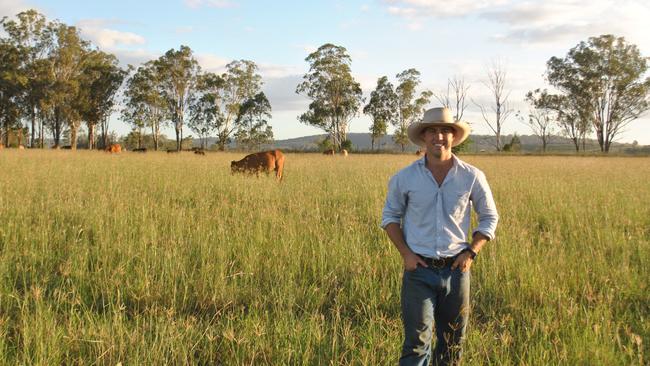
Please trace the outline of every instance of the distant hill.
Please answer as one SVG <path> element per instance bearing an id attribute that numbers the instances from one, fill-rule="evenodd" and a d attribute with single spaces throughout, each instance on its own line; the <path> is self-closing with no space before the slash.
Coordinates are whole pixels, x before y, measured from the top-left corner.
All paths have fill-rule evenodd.
<path id="1" fill-rule="evenodd" d="M 314 135 L 282 140 L 277 140 L 272 144 L 264 146 L 264 148 L 275 148 L 287 150 L 308 151 L 318 151 L 318 143 L 328 136 L 323 134 L 321 135 Z M 469 152 L 495 152 L 495 137 L 488 135 L 469 135 L 472 142 L 469 148 Z M 349 133 L 348 136 L 352 143 L 355 151 L 371 151 L 371 138 L 369 133 Z M 553 136 L 550 143 L 547 147 L 547 151 L 552 152 L 558 152 L 573 151 L 574 147 L 573 142 L 568 138 L 560 136 Z M 541 151 L 541 141 L 537 136 L 531 135 L 518 135 L 521 142 L 522 152 L 537 152 Z M 401 151 L 401 147 L 393 142 L 393 135 L 384 136 L 380 141 L 375 141 L 375 149 L 379 149 L 385 151 Z M 586 142 L 586 149 L 589 151 L 599 151 L 600 149 L 596 140 L 589 138 Z M 612 153 L 623 149 L 632 147 L 632 144 L 614 143 L 612 146 Z M 410 144 L 405 147 L 405 151 L 414 152 L 419 148 L 416 145 Z M 502 138 L 502 144 L 509 143 L 514 135 L 504 135 Z M 235 148 L 237 146 L 231 143 L 231 147 Z"/>

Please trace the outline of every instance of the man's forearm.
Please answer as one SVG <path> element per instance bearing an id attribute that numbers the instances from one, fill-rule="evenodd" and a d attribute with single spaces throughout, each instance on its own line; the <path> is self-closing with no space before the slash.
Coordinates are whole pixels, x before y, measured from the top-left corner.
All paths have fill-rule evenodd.
<path id="1" fill-rule="evenodd" d="M 399 224 L 395 223 L 389 223 L 385 228 L 386 233 L 393 244 L 403 257 L 407 255 L 413 253 L 407 245 L 404 239 L 403 232 Z"/>
<path id="2" fill-rule="evenodd" d="M 476 232 L 473 236 L 472 241 L 470 245 L 471 250 L 475 252 L 476 253 L 478 253 L 484 245 L 488 242 L 489 238 L 483 234 L 479 233 L 481 232 Z"/>

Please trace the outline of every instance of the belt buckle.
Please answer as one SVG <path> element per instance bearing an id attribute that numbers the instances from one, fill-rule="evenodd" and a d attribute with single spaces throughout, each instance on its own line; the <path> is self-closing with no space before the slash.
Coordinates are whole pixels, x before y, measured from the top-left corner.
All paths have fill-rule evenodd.
<path id="1" fill-rule="evenodd" d="M 438 258 L 436 259 L 432 259 L 431 262 L 431 266 L 438 269 L 442 268 L 445 266 L 446 262 L 444 258 Z"/>

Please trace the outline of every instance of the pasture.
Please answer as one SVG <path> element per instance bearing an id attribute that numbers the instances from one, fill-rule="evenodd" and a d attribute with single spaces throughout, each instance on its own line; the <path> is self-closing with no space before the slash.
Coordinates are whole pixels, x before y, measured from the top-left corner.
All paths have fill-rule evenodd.
<path id="1" fill-rule="evenodd" d="M 47 365 L 72 364 L 117 365 L 209 364 L 228 365 L 396 365 L 401 343 L 399 308 L 401 259 L 379 226 L 389 176 L 416 158 L 410 155 L 353 155 L 346 158 L 309 154 L 286 154 L 284 181 L 230 174 L 230 160 L 240 160 L 245 154 L 225 153 L 192 154 L 134 153 L 111 154 L 82 151 L 20 151 L 6 149 L 0 153 L 0 364 Z M 472 269 L 472 306 L 464 365 L 629 365 L 650 363 L 650 162 L 649 158 L 468 156 L 463 159 L 481 168 L 489 179 L 501 217 L 496 240 L 487 244 Z"/>

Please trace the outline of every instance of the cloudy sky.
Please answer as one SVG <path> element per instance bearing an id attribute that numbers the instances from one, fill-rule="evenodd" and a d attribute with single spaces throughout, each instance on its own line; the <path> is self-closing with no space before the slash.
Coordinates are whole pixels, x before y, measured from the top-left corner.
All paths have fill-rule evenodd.
<path id="1" fill-rule="evenodd" d="M 294 93 L 295 88 L 308 68 L 305 57 L 326 42 L 346 47 L 352 58 L 352 72 L 367 97 L 380 77 L 386 75 L 393 81 L 396 74 L 412 67 L 422 73 L 422 87 L 437 92 L 446 87 L 447 79 L 459 75 L 470 84 L 469 97 L 478 104 L 489 103 L 490 95 L 485 85 L 487 67 L 497 61 L 507 69 L 507 86 L 514 109 L 526 112 L 528 107 L 523 101 L 526 91 L 547 87 L 544 80 L 545 63 L 552 56 L 562 57 L 579 42 L 589 37 L 609 33 L 624 37 L 638 46 L 644 56 L 650 56 L 650 33 L 646 25 L 650 16 L 650 6 L 645 0 L 547 0 L 543 1 L 483 0 L 343 0 L 321 1 L 201 0 L 138 1 L 0 0 L 0 16 L 12 16 L 21 10 L 35 8 L 49 19 L 58 19 L 70 25 L 78 26 L 83 36 L 105 51 L 114 53 L 125 64 L 136 65 L 158 57 L 167 50 L 184 45 L 191 47 L 204 70 L 220 72 L 228 62 L 238 59 L 254 60 L 258 65 L 265 83 L 264 90 L 273 106 L 272 124 L 276 140 L 321 133 L 297 121 L 297 116 L 307 109 L 308 100 Z M 631 122 L 618 141 L 650 144 L 650 116 Z M 481 119 L 478 107 L 471 103 L 464 115 L 476 133 L 488 133 L 489 129 Z M 512 116 L 504 125 L 505 133 L 531 134 L 525 125 Z M 367 132 L 371 120 L 361 115 L 351 123 L 351 132 Z M 117 119 L 116 114 L 111 127 L 123 135 L 129 128 Z"/>

